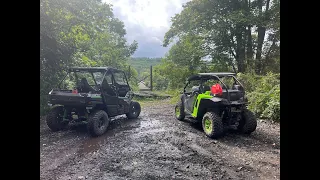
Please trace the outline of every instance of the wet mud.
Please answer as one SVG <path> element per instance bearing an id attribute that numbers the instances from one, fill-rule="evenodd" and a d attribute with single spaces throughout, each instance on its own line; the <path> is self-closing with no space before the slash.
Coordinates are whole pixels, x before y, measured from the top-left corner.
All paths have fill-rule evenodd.
<path id="1" fill-rule="evenodd" d="M 51 132 L 46 125 L 44 120 L 40 120 L 40 179 L 46 180 L 63 179 L 104 179 L 108 180 L 137 179 L 249 179 L 280 179 L 280 126 L 267 121 L 258 121 L 257 131 L 248 136 L 231 132 L 221 139 L 215 140 L 207 138 L 200 127 L 192 121 L 177 121 L 174 117 L 174 109 L 168 100 L 162 100 L 155 103 L 144 104 L 139 119 L 130 120 L 123 116 L 116 117 L 110 124 L 107 133 L 100 137 L 92 138 L 87 134 L 86 123 L 73 124 L 66 130 L 58 132 Z"/>

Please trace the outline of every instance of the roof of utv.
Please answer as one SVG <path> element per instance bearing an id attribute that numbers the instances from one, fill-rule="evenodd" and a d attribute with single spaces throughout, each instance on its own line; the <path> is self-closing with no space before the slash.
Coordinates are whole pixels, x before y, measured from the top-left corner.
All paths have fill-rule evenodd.
<path id="1" fill-rule="evenodd" d="M 119 71 L 117 72 L 122 71 L 112 67 L 72 67 L 68 69 L 70 70 L 68 71 L 74 72 L 85 71 L 94 72 L 98 72 L 96 71 L 100 72 L 103 71 L 103 72 L 111 70 L 111 71 L 115 72 Z"/>
<path id="2" fill-rule="evenodd" d="M 211 79 L 215 77 L 219 77 L 219 78 L 227 76 L 231 76 L 235 75 L 235 73 L 227 72 L 219 72 L 217 73 L 199 73 L 195 75 L 190 76 L 188 79 L 188 81 L 193 80 L 207 79 Z"/>

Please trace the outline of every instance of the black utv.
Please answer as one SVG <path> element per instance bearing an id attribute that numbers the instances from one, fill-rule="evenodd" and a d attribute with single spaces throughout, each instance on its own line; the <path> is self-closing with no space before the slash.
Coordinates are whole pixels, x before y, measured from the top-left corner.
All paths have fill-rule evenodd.
<path id="1" fill-rule="evenodd" d="M 53 131 L 57 131 L 61 130 L 67 126 L 70 121 L 86 121 L 87 123 L 88 132 L 93 136 L 99 136 L 105 133 L 108 127 L 111 117 L 113 117 L 124 114 L 130 119 L 139 117 L 141 109 L 140 104 L 132 100 L 133 94 L 129 85 L 125 74 L 123 71 L 110 67 L 92 67 L 88 68 L 82 67 L 76 67 L 72 68 L 69 68 L 67 74 L 63 80 L 59 83 L 58 88 L 52 89 L 49 93 L 49 101 L 48 103 L 51 109 L 46 118 L 47 126 Z"/>
<path id="2" fill-rule="evenodd" d="M 179 101 L 175 107 L 175 115 L 178 120 L 182 120 L 185 118 L 191 118 L 202 123 L 203 130 L 208 137 L 215 138 L 222 136 L 228 129 L 234 129 L 245 134 L 249 134 L 256 130 L 257 121 L 253 113 L 246 108 L 248 103 L 243 85 L 237 80 L 234 73 L 199 73 L 188 78 L 183 92 Z"/>

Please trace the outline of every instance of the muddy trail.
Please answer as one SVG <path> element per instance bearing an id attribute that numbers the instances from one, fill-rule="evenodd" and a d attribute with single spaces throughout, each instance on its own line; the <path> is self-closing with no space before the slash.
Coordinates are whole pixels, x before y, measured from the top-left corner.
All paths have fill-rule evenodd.
<path id="1" fill-rule="evenodd" d="M 224 137 L 218 140 L 209 139 L 205 136 L 200 127 L 189 121 L 182 122 L 175 120 L 173 107 L 167 99 L 151 104 L 144 104 L 139 119 L 129 121 L 125 116 L 116 118 L 110 125 L 107 134 L 97 138 L 92 138 L 87 134 L 85 124 L 73 124 L 67 130 L 53 133 L 48 128 L 43 120 L 41 120 L 40 131 L 40 179 L 46 180 L 61 179 L 104 179 L 108 180 L 135 179 L 139 180 L 148 179 L 253 179 L 280 179 L 280 129 L 278 124 L 259 121 L 257 129 L 251 136 L 247 136 L 234 133 L 229 133 Z"/>

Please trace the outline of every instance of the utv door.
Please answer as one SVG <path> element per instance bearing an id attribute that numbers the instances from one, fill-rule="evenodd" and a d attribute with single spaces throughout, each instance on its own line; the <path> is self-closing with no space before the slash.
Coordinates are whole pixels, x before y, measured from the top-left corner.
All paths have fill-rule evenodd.
<path id="1" fill-rule="evenodd" d="M 192 114 L 194 106 L 194 104 L 198 95 L 198 92 L 194 92 L 196 91 L 190 93 L 186 93 L 185 96 L 185 100 L 184 104 L 185 110 L 187 113 Z"/>
<path id="2" fill-rule="evenodd" d="M 116 71 L 118 72 L 114 72 L 113 74 L 115 81 L 115 83 L 119 97 L 125 97 L 128 91 L 130 91 L 130 87 L 129 86 L 125 75 L 124 72 L 120 71 Z"/>
<path id="3" fill-rule="evenodd" d="M 118 114 L 118 103 L 119 105 L 118 97 L 114 83 L 114 82 L 111 71 L 110 73 L 109 71 L 105 76 L 105 77 L 102 83 L 102 91 L 104 98 L 105 103 L 107 107 L 107 112 L 109 116 L 117 116 Z"/>
<path id="4" fill-rule="evenodd" d="M 129 100 L 126 96 L 129 91 L 130 91 L 130 87 L 128 83 L 125 75 L 124 72 L 120 71 L 115 71 L 117 72 L 113 72 L 114 81 L 115 83 L 116 89 L 118 96 L 118 114 L 124 114 L 129 112 Z"/>
<path id="5" fill-rule="evenodd" d="M 200 80 L 194 80 L 196 81 L 191 81 L 187 82 L 186 86 L 184 88 L 184 108 L 186 113 L 190 115 L 192 114 L 194 106 L 194 104 L 199 93 L 200 89 L 199 90 L 201 82 Z"/>

